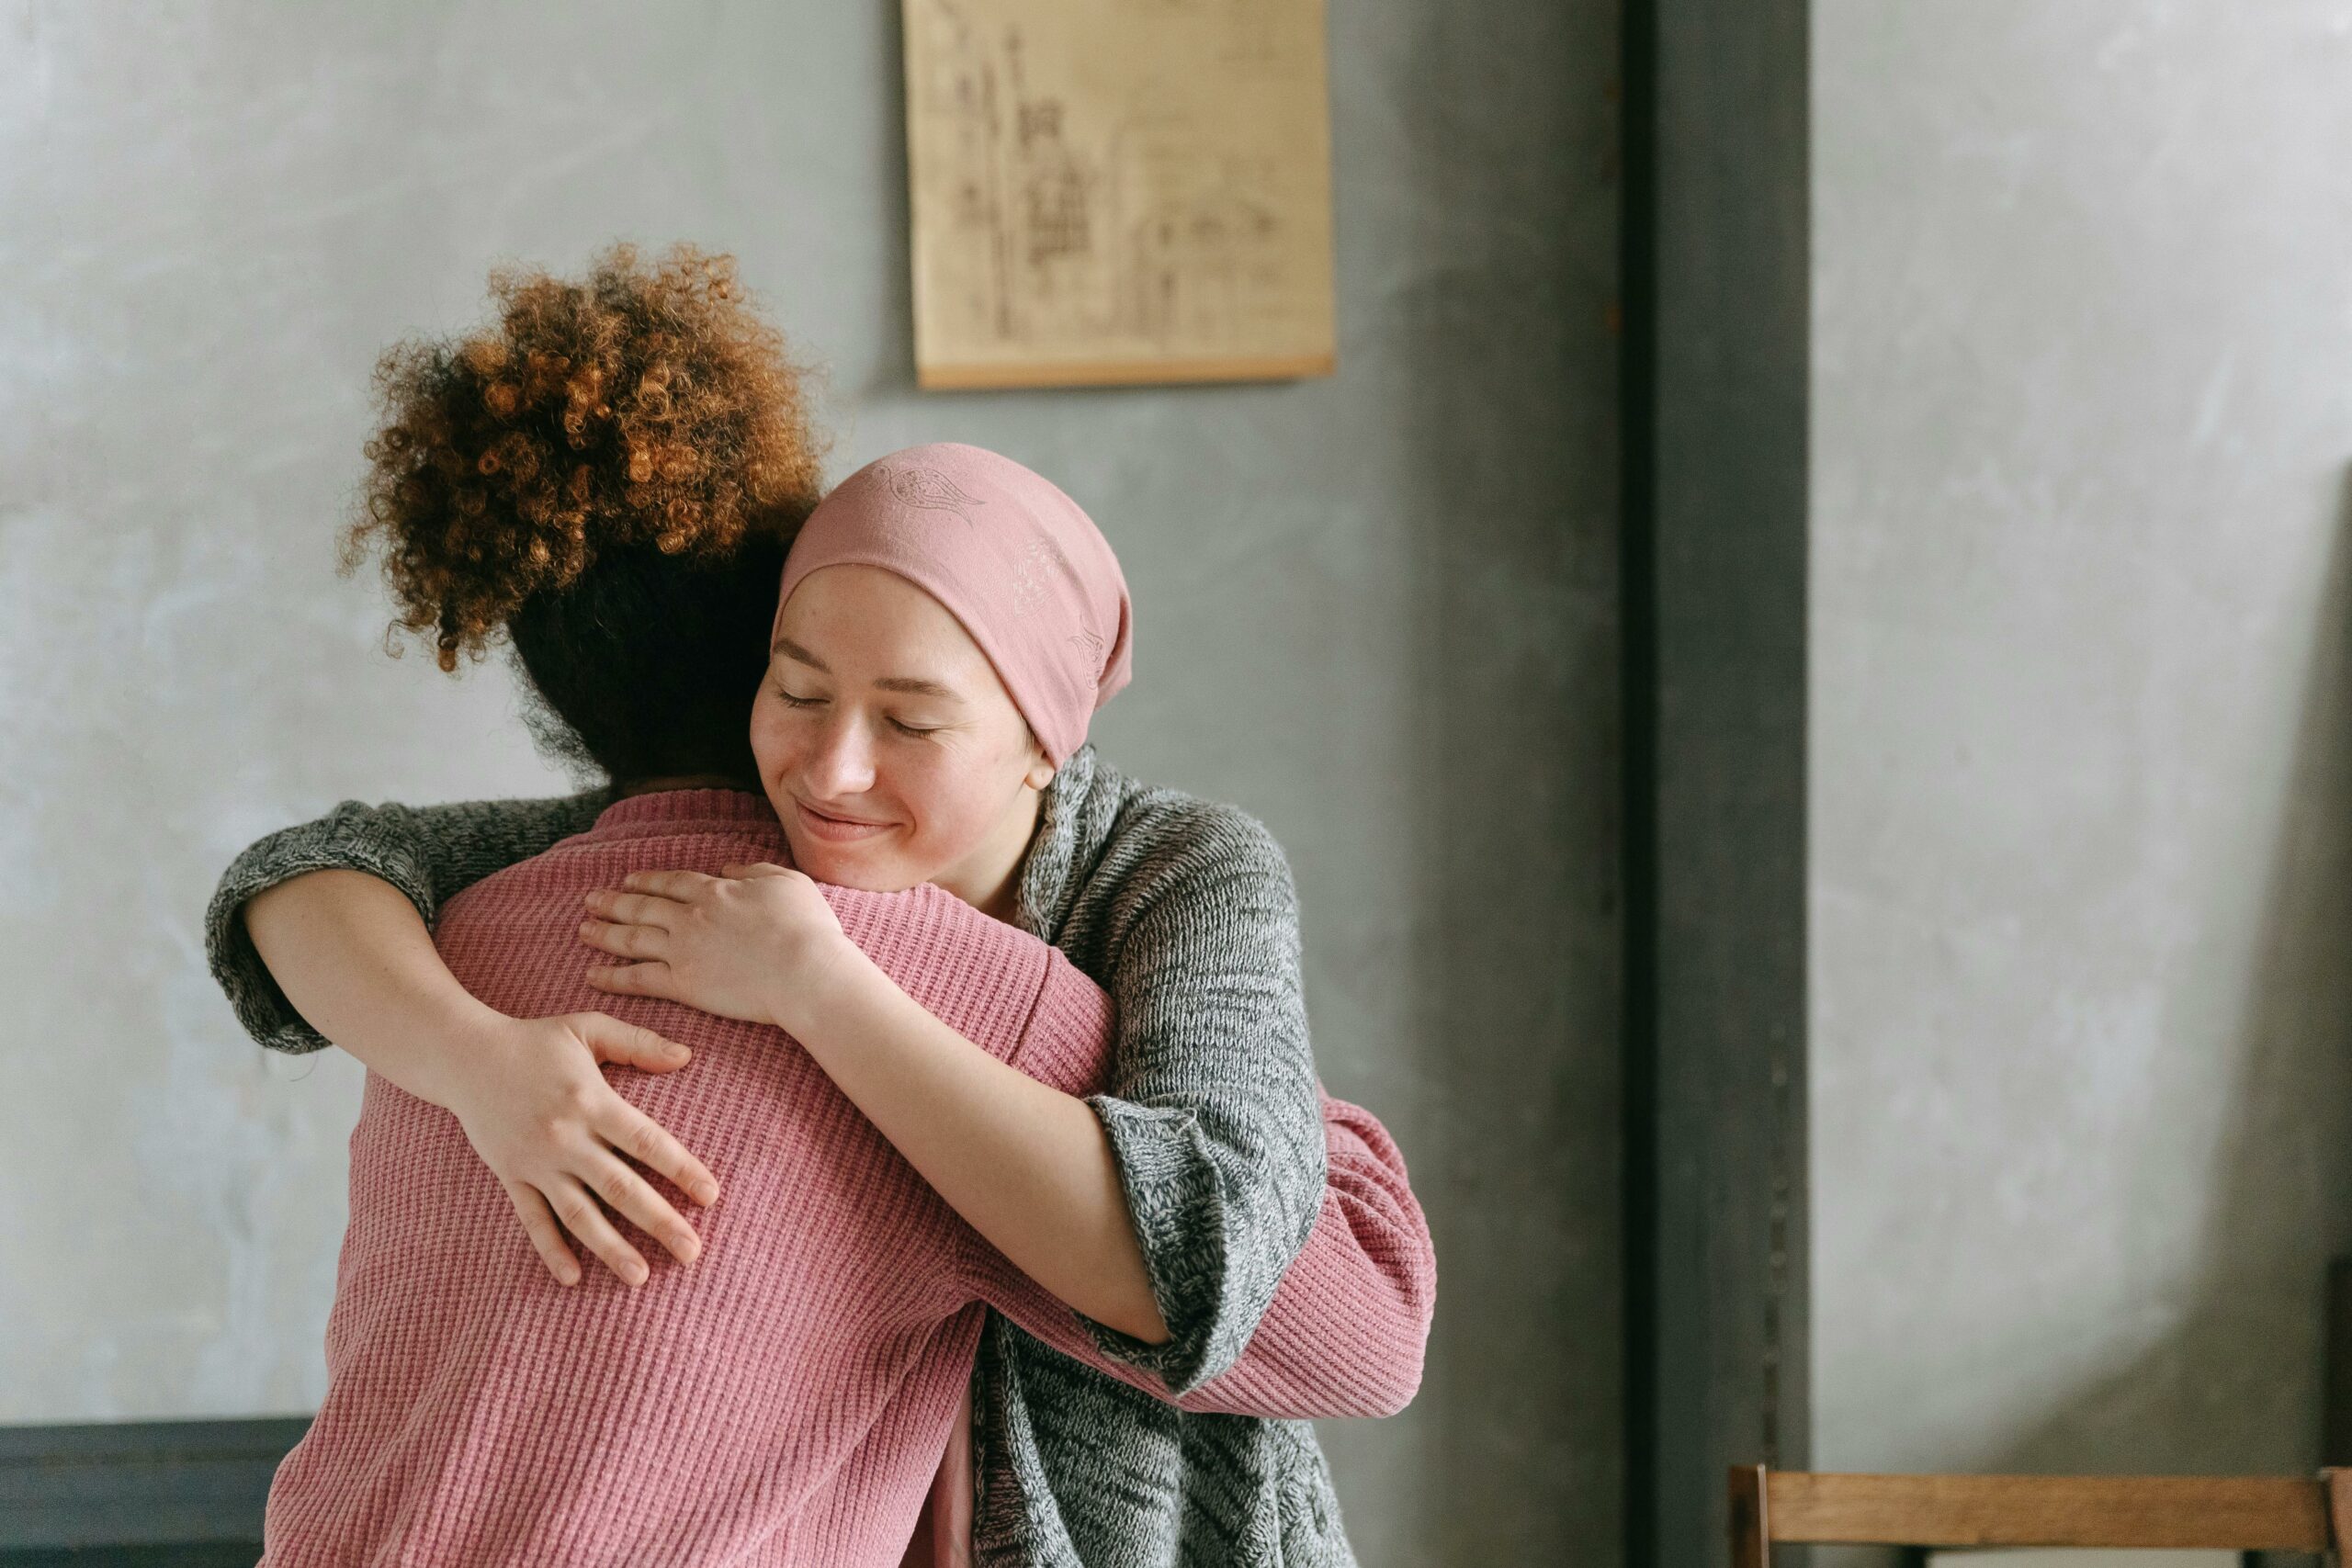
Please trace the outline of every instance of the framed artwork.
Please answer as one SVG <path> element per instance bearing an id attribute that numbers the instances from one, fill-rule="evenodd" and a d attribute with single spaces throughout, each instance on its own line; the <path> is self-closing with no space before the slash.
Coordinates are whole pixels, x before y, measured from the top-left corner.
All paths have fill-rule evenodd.
<path id="1" fill-rule="evenodd" d="M 1335 363 L 1328 93 L 1323 0 L 903 0 L 915 349 L 919 385 L 944 389 L 1285 378 L 1330 374 Z"/>

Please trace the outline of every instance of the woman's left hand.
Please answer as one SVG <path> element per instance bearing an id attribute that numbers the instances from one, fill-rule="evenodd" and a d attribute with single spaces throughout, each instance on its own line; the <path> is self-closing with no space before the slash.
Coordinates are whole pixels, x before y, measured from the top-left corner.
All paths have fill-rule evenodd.
<path id="1" fill-rule="evenodd" d="M 582 942 L 630 962 L 590 967 L 586 976 L 593 987 L 614 994 L 666 998 L 718 1015 L 769 1024 L 797 1034 L 826 985 L 858 953 L 812 878 L 795 869 L 764 863 L 725 866 L 718 877 L 688 871 L 631 873 L 619 890 L 597 889 L 583 895 L 591 917 L 579 928 Z"/>

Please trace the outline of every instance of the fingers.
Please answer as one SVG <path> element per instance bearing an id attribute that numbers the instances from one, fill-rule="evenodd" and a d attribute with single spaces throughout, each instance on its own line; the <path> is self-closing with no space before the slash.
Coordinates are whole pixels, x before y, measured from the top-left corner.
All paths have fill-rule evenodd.
<path id="1" fill-rule="evenodd" d="M 608 1266 L 614 1273 L 632 1287 L 641 1285 L 650 1275 L 650 1269 L 634 1248 L 618 1234 L 588 1190 L 569 1174 L 558 1174 L 548 1180 L 545 1192 L 557 1218 L 576 1237 Z"/>
<path id="2" fill-rule="evenodd" d="M 582 1276 L 579 1265 L 563 1240 L 547 1201 L 536 1189 L 518 1182 L 503 1182 L 535 1250 L 559 1282 L 569 1287 L 578 1284 Z"/>
<path id="3" fill-rule="evenodd" d="M 672 972 L 665 963 L 651 962 L 592 966 L 585 971 L 587 981 L 593 987 L 614 994 L 675 998 Z"/>
<path id="4" fill-rule="evenodd" d="M 645 1179 L 620 1158 L 601 1149 L 591 1159 L 584 1179 L 609 1209 L 626 1218 L 663 1247 L 682 1264 L 692 1264 L 700 1253 L 699 1236 Z"/>
<path id="5" fill-rule="evenodd" d="M 681 912 L 679 900 L 635 893 L 617 893 L 597 888 L 583 895 L 583 904 L 600 918 L 615 923 L 642 925 L 668 931 L 671 921 Z"/>
<path id="6" fill-rule="evenodd" d="M 691 1059 L 690 1048 L 663 1037 L 650 1029 L 629 1024 L 604 1013 L 582 1013 L 571 1017 L 571 1029 L 599 1062 L 634 1066 L 648 1072 L 668 1072 L 684 1065 Z"/>
<path id="7" fill-rule="evenodd" d="M 629 892 L 654 895 L 669 900 L 683 902 L 690 899 L 707 885 L 717 879 L 699 873 L 682 871 L 631 873 L 623 879 L 622 886 Z"/>
<path id="8" fill-rule="evenodd" d="M 732 863 L 722 866 L 720 875 L 731 879 L 747 879 L 766 876 L 783 876 L 790 874 L 787 868 L 769 863 Z"/>
<path id="9" fill-rule="evenodd" d="M 590 945 L 620 956 L 641 959 L 658 959 L 667 949 L 669 932 L 662 928 L 629 924 L 614 924 L 592 919 L 582 922 L 578 930 L 582 940 Z"/>
<path id="10" fill-rule="evenodd" d="M 612 1216 L 625 1217 L 685 1265 L 698 1259 L 702 1241 L 693 1227 L 629 1159 L 662 1175 L 698 1203 L 708 1204 L 718 1196 L 718 1185 L 707 1168 L 658 1123 L 597 1077 L 573 1100 L 574 1133 L 562 1138 L 548 1178 L 502 1181 L 535 1249 L 560 1283 L 578 1284 L 582 1272 L 563 1233 L 567 1230 L 631 1287 L 643 1284 L 651 1273 L 644 1258 L 616 1227 Z M 690 1053 L 651 1031 L 601 1013 L 583 1012 L 555 1019 L 599 1061 L 639 1065 L 664 1070 L 684 1064 Z"/>
<path id="11" fill-rule="evenodd" d="M 639 1109 L 623 1100 L 594 1129 L 617 1151 L 665 1178 L 698 1203 L 707 1206 L 718 1196 L 718 1183 L 708 1169 L 667 1131 Z M 650 1233 L 653 1229 L 638 1221 Z"/>

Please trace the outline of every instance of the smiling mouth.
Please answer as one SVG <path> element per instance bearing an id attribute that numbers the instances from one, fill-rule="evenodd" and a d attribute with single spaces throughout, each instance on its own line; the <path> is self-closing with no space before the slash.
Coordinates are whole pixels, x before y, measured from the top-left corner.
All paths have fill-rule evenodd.
<path id="1" fill-rule="evenodd" d="M 795 804 L 804 824 L 819 838 L 835 841 L 850 841 L 872 837 L 887 829 L 892 824 L 867 822 L 831 817 L 796 800 Z"/>

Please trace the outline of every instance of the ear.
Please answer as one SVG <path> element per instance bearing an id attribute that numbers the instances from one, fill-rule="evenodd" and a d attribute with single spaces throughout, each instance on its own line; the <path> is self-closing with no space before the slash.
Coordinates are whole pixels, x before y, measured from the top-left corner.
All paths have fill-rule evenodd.
<path id="1" fill-rule="evenodd" d="M 1032 735 L 1030 745 L 1032 758 L 1031 764 L 1024 776 L 1024 782 L 1030 788 L 1041 791 L 1049 785 L 1058 771 Z"/>

